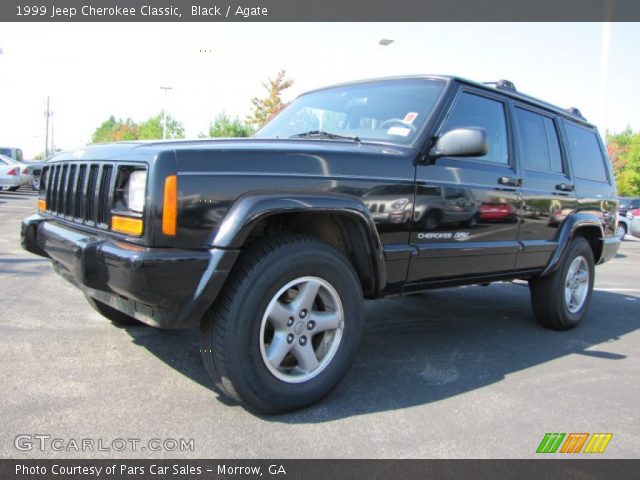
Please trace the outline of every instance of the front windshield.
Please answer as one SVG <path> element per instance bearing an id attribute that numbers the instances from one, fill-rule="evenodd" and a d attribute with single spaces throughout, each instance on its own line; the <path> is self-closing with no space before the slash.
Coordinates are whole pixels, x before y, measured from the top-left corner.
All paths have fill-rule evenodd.
<path id="1" fill-rule="evenodd" d="M 356 137 L 363 141 L 380 141 L 407 144 L 412 143 L 424 125 L 444 87 L 444 81 L 428 79 L 397 79 L 370 82 L 330 88 L 303 95 L 297 99 L 255 134 L 256 138 L 288 138 L 307 133 L 324 133 L 349 137 Z"/>

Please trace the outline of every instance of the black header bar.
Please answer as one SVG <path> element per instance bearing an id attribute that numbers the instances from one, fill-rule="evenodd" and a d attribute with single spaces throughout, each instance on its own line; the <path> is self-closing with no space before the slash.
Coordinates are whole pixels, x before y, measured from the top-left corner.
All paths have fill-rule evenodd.
<path id="1" fill-rule="evenodd" d="M 147 22 L 254 22 L 258 21 L 279 22 L 366 22 L 465 21 L 640 21 L 640 1 L 636 0 L 395 0 L 391 1 L 367 0 L 261 0 L 236 1 L 220 0 L 63 0 L 3 0 L 0 4 L 0 21 L 25 22 L 90 22 L 97 21 L 120 22 L 126 21 Z"/>

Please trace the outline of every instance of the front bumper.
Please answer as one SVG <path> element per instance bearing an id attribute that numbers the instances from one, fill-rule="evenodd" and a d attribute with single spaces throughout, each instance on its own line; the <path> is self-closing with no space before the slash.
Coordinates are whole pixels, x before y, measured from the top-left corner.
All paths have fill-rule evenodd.
<path id="1" fill-rule="evenodd" d="M 184 250 L 169 248 L 148 248 L 90 234 L 66 227 L 37 215 L 22 220 L 21 241 L 23 248 L 31 252 L 51 259 L 55 271 L 90 296 L 148 324 L 163 328 L 186 328 L 198 325 L 201 318 L 215 300 L 238 254 L 238 250 L 207 249 L 199 250 Z"/>
<path id="2" fill-rule="evenodd" d="M 12 176 L 3 176 L 0 180 L 0 187 L 4 188 L 8 188 L 17 187 L 21 186 L 21 181 L 20 177 Z"/>

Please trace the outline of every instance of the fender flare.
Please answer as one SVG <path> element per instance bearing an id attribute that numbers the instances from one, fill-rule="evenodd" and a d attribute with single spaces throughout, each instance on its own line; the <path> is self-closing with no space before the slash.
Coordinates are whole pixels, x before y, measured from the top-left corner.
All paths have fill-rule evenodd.
<path id="1" fill-rule="evenodd" d="M 598 233 L 598 241 L 600 242 L 601 252 L 604 241 L 604 235 L 601 220 L 595 215 L 583 212 L 579 212 L 570 215 L 563 221 L 556 236 L 558 245 L 541 276 L 546 276 L 552 273 L 558 269 L 560 265 L 560 260 L 565 253 L 571 240 L 573 239 L 577 231 L 584 228 L 597 229 Z M 594 263 L 598 264 L 600 258 L 594 258 Z"/>
<path id="2" fill-rule="evenodd" d="M 208 245 L 214 248 L 233 249 L 240 249 L 257 223 L 272 215 L 286 213 L 327 213 L 333 215 L 342 215 L 356 220 L 361 229 L 369 256 L 374 270 L 376 295 L 383 290 L 386 283 L 386 271 L 383 248 L 377 229 L 367 207 L 359 200 L 345 195 L 333 194 L 324 195 L 320 194 L 278 193 L 249 193 L 238 198 L 230 208 L 217 229 L 212 233 L 208 240 Z"/>

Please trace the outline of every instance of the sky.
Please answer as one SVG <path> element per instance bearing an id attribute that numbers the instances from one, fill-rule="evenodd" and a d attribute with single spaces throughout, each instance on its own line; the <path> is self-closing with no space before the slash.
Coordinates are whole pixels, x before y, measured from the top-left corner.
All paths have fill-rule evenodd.
<path id="1" fill-rule="evenodd" d="M 285 102 L 308 90 L 345 81 L 406 74 L 452 74 L 478 81 L 513 80 L 518 90 L 563 107 L 578 107 L 587 119 L 613 133 L 628 127 L 640 131 L 640 23 L 611 23 L 606 81 L 602 83 L 603 23 L 161 23 L 0 23 L 0 146 L 22 147 L 27 159 L 45 150 L 45 97 L 51 97 L 55 148 L 70 149 L 89 143 L 94 130 L 111 115 L 142 121 L 165 109 L 184 124 L 187 138 L 207 131 L 209 122 L 221 111 L 244 119 L 251 109 L 251 98 L 266 93 L 260 84 L 283 68 L 295 82 L 283 95 Z M 395 40 L 389 47 L 377 44 L 382 37 Z M 161 85 L 173 87 L 167 94 L 160 89 Z"/>

